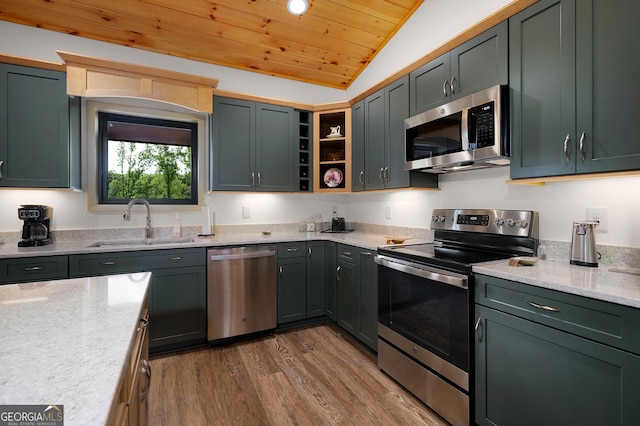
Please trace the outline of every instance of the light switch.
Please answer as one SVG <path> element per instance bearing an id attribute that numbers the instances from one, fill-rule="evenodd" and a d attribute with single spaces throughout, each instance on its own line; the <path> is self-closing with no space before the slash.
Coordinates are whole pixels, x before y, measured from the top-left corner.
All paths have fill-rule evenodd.
<path id="1" fill-rule="evenodd" d="M 250 218 L 250 207 L 246 206 L 242 206 L 242 218 Z"/>

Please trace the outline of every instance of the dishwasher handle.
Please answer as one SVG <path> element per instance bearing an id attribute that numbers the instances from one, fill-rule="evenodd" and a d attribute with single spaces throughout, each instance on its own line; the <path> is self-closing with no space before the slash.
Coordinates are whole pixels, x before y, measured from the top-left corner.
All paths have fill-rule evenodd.
<path id="1" fill-rule="evenodd" d="M 276 256 L 276 252 L 268 250 L 263 250 L 259 251 L 252 251 L 244 253 L 222 254 L 214 254 L 209 256 L 211 261 L 237 260 L 240 259 L 248 259 L 266 257 Z"/>

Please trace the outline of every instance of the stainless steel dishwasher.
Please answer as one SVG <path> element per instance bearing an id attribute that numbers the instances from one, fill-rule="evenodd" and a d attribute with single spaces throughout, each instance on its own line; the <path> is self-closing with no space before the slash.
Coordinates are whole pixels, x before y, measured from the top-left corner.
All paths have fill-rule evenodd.
<path id="1" fill-rule="evenodd" d="M 208 291 L 207 295 L 208 339 L 210 341 L 276 328 L 277 324 L 277 251 L 275 245 L 257 245 L 253 246 L 208 249 Z"/>

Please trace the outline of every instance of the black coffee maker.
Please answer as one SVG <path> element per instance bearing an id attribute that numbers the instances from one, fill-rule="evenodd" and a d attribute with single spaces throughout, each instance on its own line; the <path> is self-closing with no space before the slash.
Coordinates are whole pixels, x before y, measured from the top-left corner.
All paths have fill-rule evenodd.
<path id="1" fill-rule="evenodd" d="M 24 221 L 22 232 L 22 240 L 18 242 L 18 247 L 27 247 L 47 245 L 51 243 L 50 230 L 53 207 L 42 205 L 21 205 L 18 209 L 18 218 Z"/>

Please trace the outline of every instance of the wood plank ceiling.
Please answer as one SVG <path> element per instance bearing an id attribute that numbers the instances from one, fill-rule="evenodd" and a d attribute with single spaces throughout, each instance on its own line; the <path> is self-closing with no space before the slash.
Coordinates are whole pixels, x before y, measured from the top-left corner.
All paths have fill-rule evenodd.
<path id="1" fill-rule="evenodd" d="M 17 23 L 204 62 L 332 87 L 346 89 L 370 62 L 377 53 L 421 4 L 424 0 L 309 0 L 309 10 L 299 17 L 288 14 L 285 0 L 0 0 L 0 19 Z"/>

